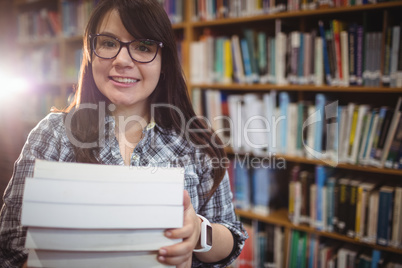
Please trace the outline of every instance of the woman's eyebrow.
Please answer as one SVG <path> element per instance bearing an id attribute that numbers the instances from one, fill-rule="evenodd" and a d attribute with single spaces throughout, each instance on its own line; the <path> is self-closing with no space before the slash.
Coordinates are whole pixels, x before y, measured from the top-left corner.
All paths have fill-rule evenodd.
<path id="1" fill-rule="evenodd" d="M 116 38 L 119 39 L 116 35 L 110 32 L 106 31 L 103 31 L 98 34 L 101 34 L 108 35 Z"/>

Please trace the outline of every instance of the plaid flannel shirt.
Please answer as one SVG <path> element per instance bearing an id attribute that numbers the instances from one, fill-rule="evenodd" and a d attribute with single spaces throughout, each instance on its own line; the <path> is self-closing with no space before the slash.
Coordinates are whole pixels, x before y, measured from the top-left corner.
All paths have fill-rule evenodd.
<path id="1" fill-rule="evenodd" d="M 203 196 L 210 190 L 213 183 L 212 174 L 212 165 L 211 160 L 208 156 L 192 146 L 181 136 L 161 128 L 151 122 L 143 131 L 143 137 L 134 150 L 131 156 L 131 166 L 183 166 L 185 170 L 185 188 L 189 194 L 196 213 L 203 215 L 213 223 L 219 223 L 227 227 L 233 235 L 235 243 L 234 249 L 230 255 L 219 263 L 209 264 L 202 263 L 193 256 L 193 267 L 225 267 L 234 261 L 240 253 L 247 235 L 242 225 L 236 218 L 232 201 L 229 179 L 227 173 L 215 193 L 206 205 Z M 36 158 L 54 161 L 75 162 L 75 158 L 72 145 L 68 137 L 64 123 L 65 114 L 59 113 L 51 113 L 46 117 L 32 130 L 14 167 L 14 173 L 4 193 L 4 203 L 0 216 L 0 267 L 21 267 L 27 257 L 28 250 L 24 247 L 27 229 L 21 225 L 21 208 L 25 178 L 33 176 L 34 163 Z M 118 142 L 114 135 L 115 123 L 113 116 L 106 116 L 104 128 L 105 135 L 99 156 L 101 163 L 109 165 L 124 165 L 124 161 L 120 153 Z"/>

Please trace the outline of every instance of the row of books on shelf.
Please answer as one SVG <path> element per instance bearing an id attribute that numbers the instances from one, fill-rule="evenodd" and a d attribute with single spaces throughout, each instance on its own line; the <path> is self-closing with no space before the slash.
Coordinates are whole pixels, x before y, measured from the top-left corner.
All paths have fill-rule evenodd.
<path id="1" fill-rule="evenodd" d="M 296 230 L 292 230 L 289 237 L 288 267 L 318 267 L 341 268 L 348 268 L 379 267 L 387 268 L 402 267 L 402 259 L 396 254 L 392 254 L 375 249 L 371 249 L 356 245 L 328 239 L 320 238 L 313 234 L 308 234 L 304 232 Z"/>
<path id="2" fill-rule="evenodd" d="M 278 19 L 276 23 L 276 32 L 274 36 L 270 36 L 265 32 L 248 28 L 244 29 L 242 35 L 222 36 L 213 34 L 208 28 L 200 39 L 191 43 L 190 48 L 191 59 L 190 64 L 191 69 L 190 78 L 193 83 L 250 83 L 268 83 L 281 85 L 296 84 L 347 86 L 352 85 L 402 87 L 402 57 L 400 25 L 393 25 L 388 27 L 385 33 L 372 31 L 363 26 L 356 23 L 345 23 L 338 20 L 331 20 L 327 26 L 320 20 L 318 28 L 309 32 L 293 31 L 287 34 L 280 31 L 282 22 Z M 387 39 L 382 46 L 382 37 Z"/>
<path id="3" fill-rule="evenodd" d="M 362 268 L 366 267 L 385 268 L 393 268 L 402 267 L 402 259 L 398 255 L 374 249 L 324 238 L 320 238 L 315 235 L 292 229 L 286 241 L 287 249 L 284 245 L 285 239 L 283 227 L 260 222 L 256 220 L 251 220 L 242 219 L 244 226 L 248 233 L 249 237 L 246 241 L 242 252 L 233 265 L 234 268 L 262 268 L 267 267 L 312 268 L 317 267 L 340 268 Z M 284 253 L 287 252 L 286 259 Z"/>
<path id="4" fill-rule="evenodd" d="M 184 21 L 184 1 L 182 0 L 158 0 L 158 1 L 164 8 L 172 24 L 173 23 L 180 23 Z"/>
<path id="5" fill-rule="evenodd" d="M 26 125 L 30 128 L 35 125 L 52 110 L 53 106 L 58 109 L 64 109 L 68 103 L 66 99 L 60 92 L 58 89 L 51 88 L 47 91 L 40 90 L 36 89 L 30 89 L 29 96 L 29 101 L 30 99 L 29 105 L 25 105 L 21 108 L 23 116 L 22 120 L 29 125 Z"/>
<path id="6" fill-rule="evenodd" d="M 322 166 L 316 166 L 315 171 L 302 169 L 296 165 L 292 171 L 289 186 L 289 204 L 288 208 L 290 220 L 295 224 L 306 224 L 319 230 L 338 233 L 367 243 L 402 248 L 402 184 L 377 181 L 348 174 L 341 174 L 337 171 L 329 170 Z"/>
<path id="7" fill-rule="evenodd" d="M 243 158 L 236 158 L 231 160 L 228 170 L 231 184 L 231 188 L 234 196 L 233 203 L 237 209 L 250 210 L 256 213 L 267 216 L 272 212 L 276 210 L 287 206 L 287 194 L 288 181 L 282 178 L 286 177 L 285 170 L 286 166 L 279 162 L 270 162 L 269 158 L 261 162 L 257 162 L 256 159 L 245 157 Z"/>
<path id="8" fill-rule="evenodd" d="M 280 12 L 306 10 L 311 10 L 335 7 L 357 6 L 362 5 L 379 3 L 385 1 L 369 0 L 251 0 L 247 1 L 243 0 L 224 0 L 220 1 L 208 0 L 194 0 L 193 21 L 203 21 L 226 18 L 246 17 L 267 14 L 272 14 Z"/>
<path id="9" fill-rule="evenodd" d="M 72 50 L 66 53 L 68 54 L 68 61 L 63 68 L 64 74 L 61 73 L 60 58 L 60 46 L 56 43 L 49 44 L 30 50 L 22 51 L 18 56 L 20 60 L 19 65 L 24 71 L 26 78 L 34 84 L 56 84 L 60 83 L 62 79 L 67 82 L 74 83 L 78 82 L 79 72 L 83 55 L 81 48 Z"/>
<path id="10" fill-rule="evenodd" d="M 284 231 L 282 227 L 264 223 L 254 220 L 250 222 L 243 219 L 243 225 L 250 237 L 246 240 L 242 251 L 231 267 L 236 268 L 246 268 L 281 267 L 286 267 L 284 261 L 285 246 L 284 243 Z"/>
<path id="11" fill-rule="evenodd" d="M 65 37 L 72 37 L 79 36 L 83 34 L 90 15 L 99 0 L 83 0 L 79 1 L 63 0 L 60 13 L 57 9 L 49 9 L 45 7 L 39 9 L 20 12 L 17 16 L 17 38 L 19 42 L 24 43 L 32 41 L 36 41 L 45 40 L 52 37 L 62 36 Z M 179 23 L 183 21 L 183 0 L 159 0 L 165 9 L 172 23 Z"/>
<path id="12" fill-rule="evenodd" d="M 215 131 L 222 139 L 226 145 L 231 147 L 234 153 L 251 153 L 258 156 L 273 156 L 277 154 L 302 157 L 321 160 L 331 165 L 343 163 L 398 169 L 402 169 L 402 127 L 401 108 L 402 96 L 399 97 L 395 106 L 384 106 L 380 107 L 352 102 L 344 105 L 339 105 L 338 101 L 322 93 L 317 93 L 314 100 L 295 100 L 295 95 L 284 91 L 278 92 L 274 90 L 264 93 L 252 93 L 238 94 L 210 89 L 194 89 L 192 93 L 195 110 L 197 114 L 204 115 Z"/>
<path id="13" fill-rule="evenodd" d="M 162 168 L 158 169 L 92 165 L 88 164 L 63 163 L 35 160 L 34 178 L 27 178 L 24 190 L 21 220 L 22 225 L 27 227 L 27 238 L 24 246 L 29 250 L 28 267 L 168 267 L 157 262 L 156 254 L 159 248 L 180 242 L 180 239 L 168 239 L 164 234 L 165 229 L 182 227 L 183 215 L 183 171 L 178 168 Z"/>
<path id="14" fill-rule="evenodd" d="M 30 42 L 31 41 L 42 40 L 58 36 L 62 31 L 62 27 L 60 21 L 60 16 L 59 12 L 45 8 L 38 10 L 28 11 L 22 12 L 17 15 L 17 40 L 22 43 Z"/>
<path id="15" fill-rule="evenodd" d="M 48 44 L 38 48 L 32 50 L 28 49 L 22 50 L 18 56 L 20 60 L 19 65 L 23 71 L 25 78 L 35 83 L 42 83 L 51 82 L 49 83 L 59 82 L 61 78 L 60 53 L 60 47 L 55 43 L 51 44 Z"/>
<path id="16" fill-rule="evenodd" d="M 90 15 L 96 5 L 100 0 L 83 0 L 79 1 L 63 0 L 62 3 L 61 17 L 62 27 L 62 32 L 64 37 L 71 37 L 84 35 L 83 34 Z"/>

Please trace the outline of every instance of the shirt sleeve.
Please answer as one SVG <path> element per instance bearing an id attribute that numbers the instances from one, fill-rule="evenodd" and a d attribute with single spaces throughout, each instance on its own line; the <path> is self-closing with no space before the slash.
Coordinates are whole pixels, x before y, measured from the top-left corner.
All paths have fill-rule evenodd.
<path id="1" fill-rule="evenodd" d="M 228 173 L 227 171 L 219 186 L 208 202 L 204 204 L 205 200 L 202 198 L 208 191 L 211 187 L 213 182 L 212 167 L 210 161 L 206 161 L 202 172 L 198 189 L 199 204 L 196 210 L 197 213 L 202 215 L 208 219 L 212 223 L 218 223 L 224 226 L 230 230 L 234 239 L 234 247 L 229 256 L 220 262 L 207 264 L 206 263 L 202 263 L 193 256 L 193 267 L 228 267 L 240 254 L 248 235 L 241 222 L 237 220 L 234 210 L 233 202 L 232 201 L 233 195 L 230 188 L 230 183 Z"/>
<path id="2" fill-rule="evenodd" d="M 26 177 L 33 176 L 34 164 L 36 158 L 57 161 L 59 157 L 60 142 L 57 141 L 60 134 L 60 130 L 54 120 L 60 121 L 60 114 L 50 114 L 39 123 L 30 133 L 19 157 L 14 165 L 13 175 L 4 193 L 4 203 L 0 213 L 0 267 L 21 267 L 26 260 L 28 251 L 24 247 L 27 229 L 21 225 L 21 211 L 24 186 Z"/>

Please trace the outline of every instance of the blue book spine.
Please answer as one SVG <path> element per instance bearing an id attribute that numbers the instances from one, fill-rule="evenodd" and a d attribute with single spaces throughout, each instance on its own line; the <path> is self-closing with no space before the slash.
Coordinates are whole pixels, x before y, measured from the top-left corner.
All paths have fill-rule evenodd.
<path id="1" fill-rule="evenodd" d="M 241 48 L 244 66 L 245 75 L 246 77 L 246 82 L 251 83 L 252 83 L 252 72 L 250 58 L 248 46 L 247 41 L 246 39 L 241 39 L 240 44 L 241 42 Z"/>
<path id="2" fill-rule="evenodd" d="M 325 226 L 324 225 L 323 210 L 325 209 L 323 206 L 324 202 L 323 197 L 324 199 L 323 192 L 323 188 L 325 187 L 326 183 L 326 174 L 325 167 L 323 166 L 317 165 L 315 171 L 315 182 L 317 187 L 316 202 L 316 229 L 321 230 L 323 230 Z"/>
<path id="3" fill-rule="evenodd" d="M 322 21 L 319 21 L 319 31 L 323 41 L 323 51 L 324 65 L 324 69 L 326 81 L 328 85 L 332 85 L 332 81 L 330 69 L 328 52 L 326 44 L 325 32 L 324 25 Z"/>
<path id="4" fill-rule="evenodd" d="M 249 177 L 247 168 L 241 163 L 237 162 L 236 172 L 235 175 L 235 195 L 236 199 L 235 201 L 236 207 L 242 209 L 246 209 L 246 210 L 250 208 L 250 192 Z"/>
<path id="5" fill-rule="evenodd" d="M 322 153 L 323 151 L 322 145 L 323 139 L 324 129 L 324 111 L 325 107 L 326 99 L 324 94 L 320 93 L 316 95 L 316 109 L 317 113 L 315 114 L 320 118 L 316 118 L 315 136 L 314 143 L 314 149 L 318 155 Z"/>
<path id="6" fill-rule="evenodd" d="M 378 265 L 380 261 L 381 257 L 381 251 L 374 249 L 373 248 L 372 255 L 371 264 L 371 268 L 378 268 Z"/>
<path id="7" fill-rule="evenodd" d="M 327 229 L 329 232 L 333 232 L 334 231 L 333 220 L 335 213 L 335 198 L 334 194 L 335 184 L 336 183 L 335 178 L 332 177 L 328 179 L 327 184 L 327 207 L 323 209 L 326 209 L 327 211 Z"/>
<path id="8" fill-rule="evenodd" d="M 287 112 L 290 100 L 289 99 L 289 93 L 285 92 L 281 92 L 279 95 L 280 116 L 284 116 L 282 120 L 280 120 L 279 127 L 279 133 L 278 137 L 281 137 L 280 141 L 280 145 L 279 152 L 284 153 L 286 153 L 287 143 L 287 139 L 285 138 L 289 135 L 287 135 L 287 127 L 288 117 L 287 119 L 288 114 Z"/>
<path id="9" fill-rule="evenodd" d="M 309 251 L 308 268 L 312 268 L 316 267 L 315 262 L 314 264 L 315 257 L 315 253 L 316 253 L 315 249 L 316 243 L 316 239 L 315 235 L 311 235 L 310 238 Z"/>
<path id="10" fill-rule="evenodd" d="M 268 207 L 269 203 L 269 178 L 268 169 L 260 167 L 261 168 L 255 168 L 253 171 L 252 179 L 253 183 L 253 205 L 262 207 L 260 206 Z"/>
<path id="11" fill-rule="evenodd" d="M 270 58 L 271 60 L 269 64 L 270 64 L 270 75 L 272 80 L 270 82 L 274 84 L 276 83 L 276 79 L 275 62 L 276 46 L 275 38 L 271 38 L 270 41 L 270 51 L 271 55 Z"/>
<path id="12" fill-rule="evenodd" d="M 390 187 L 384 186 L 384 189 L 382 186 L 379 193 L 378 223 L 377 230 L 377 243 L 386 247 L 391 238 L 392 220 L 392 213 L 393 209 L 392 208 L 393 192 Z"/>
<path id="13" fill-rule="evenodd" d="M 341 130 L 340 126 L 341 124 L 341 120 L 342 110 L 346 107 L 342 106 L 338 106 L 337 113 L 337 119 L 338 125 L 336 129 L 336 135 L 334 139 L 334 141 L 333 148 L 335 149 L 335 153 L 338 157 L 339 153 L 339 139 L 341 136 Z"/>

